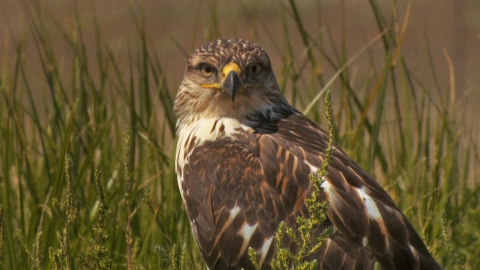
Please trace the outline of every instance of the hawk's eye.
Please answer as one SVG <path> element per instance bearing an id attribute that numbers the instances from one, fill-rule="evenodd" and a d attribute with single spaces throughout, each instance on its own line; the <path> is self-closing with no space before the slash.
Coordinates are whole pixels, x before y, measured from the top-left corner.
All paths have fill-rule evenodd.
<path id="1" fill-rule="evenodd" d="M 261 73 L 262 69 L 263 68 L 259 65 L 261 64 L 254 64 L 249 67 L 249 72 L 254 75 L 257 75 Z"/>
<path id="2" fill-rule="evenodd" d="M 215 68 L 209 64 L 203 63 L 205 64 L 201 64 L 200 68 L 201 74 L 205 77 L 209 77 L 213 75 L 215 71 Z"/>

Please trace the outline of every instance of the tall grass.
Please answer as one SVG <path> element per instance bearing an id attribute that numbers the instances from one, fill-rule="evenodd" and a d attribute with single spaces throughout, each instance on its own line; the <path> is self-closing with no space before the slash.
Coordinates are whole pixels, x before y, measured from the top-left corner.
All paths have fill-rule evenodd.
<path id="1" fill-rule="evenodd" d="M 204 269 L 203 263 L 193 238 L 177 186 L 174 169 L 175 119 L 172 108 L 177 82 L 170 80 L 164 71 L 166 67 L 145 29 L 145 17 L 131 5 L 131 22 L 136 28 L 136 34 L 127 44 L 127 62 L 119 61 L 117 51 L 102 36 L 97 16 L 93 16 L 94 29 L 84 29 L 77 10 L 72 24 L 64 24 L 49 8 L 36 1 L 21 1 L 28 30 L 25 36 L 9 35 L 10 44 L 15 50 L 14 57 L 4 55 L 0 84 L 0 269 L 62 269 L 130 269 L 143 268 Z M 337 134 L 335 139 L 350 156 L 376 177 L 412 222 L 437 260 L 447 269 L 474 269 L 480 264 L 479 149 L 469 123 L 459 121 L 456 112 L 462 101 L 454 100 L 454 87 L 440 86 L 433 63 L 431 67 L 431 85 L 412 73 L 400 50 L 408 25 L 409 8 L 399 19 L 395 9 L 382 11 L 375 0 L 369 0 L 382 45 L 382 65 L 375 64 L 371 45 L 364 48 L 370 70 L 359 82 L 352 82 L 351 56 L 345 49 L 346 40 L 334 41 L 328 29 L 320 34 L 307 32 L 301 12 L 293 1 L 285 2 L 276 9 L 284 30 L 281 37 L 270 33 L 265 22 L 258 18 L 260 26 L 280 56 L 281 73 L 277 75 L 282 91 L 297 108 L 308 108 L 308 116 L 324 126 L 324 109 L 321 103 L 311 103 L 325 88 L 332 90 Z M 209 8 L 211 19 L 207 39 L 221 37 L 220 17 L 214 1 Z M 60 33 L 68 51 L 68 56 L 61 55 L 50 37 L 53 31 Z M 296 56 L 291 42 L 297 34 L 306 52 L 306 58 Z M 331 85 L 323 70 L 339 71 Z M 85 31 L 94 32 L 94 45 L 85 43 Z M 34 41 L 36 52 L 28 52 L 25 45 Z M 29 67 L 38 64 L 39 69 L 34 72 Z"/>

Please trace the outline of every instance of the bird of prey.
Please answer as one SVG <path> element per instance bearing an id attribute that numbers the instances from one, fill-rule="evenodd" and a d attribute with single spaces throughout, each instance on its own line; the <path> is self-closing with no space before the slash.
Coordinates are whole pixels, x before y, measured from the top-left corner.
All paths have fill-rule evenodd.
<path id="1" fill-rule="evenodd" d="M 179 187 L 191 224 L 194 236 L 208 268 L 213 269 L 253 269 L 247 253 L 249 246 L 256 251 L 261 269 L 270 269 L 270 262 L 276 251 L 274 238 L 280 222 L 284 221 L 289 226 L 294 226 L 296 216 L 308 217 L 308 211 L 305 201 L 314 186 L 308 176 L 322 166 L 329 137 L 320 127 L 289 104 L 280 91 L 267 53 L 259 46 L 249 41 L 234 39 L 220 39 L 202 46 L 191 54 L 174 105 L 177 122 L 178 143 L 176 153 L 176 169 Z M 328 200 L 327 218 L 318 229 L 332 228 L 331 234 L 315 255 L 319 269 L 372 269 L 377 261 L 383 269 L 441 269 L 407 219 L 389 196 L 375 180 L 335 145 L 320 200 Z"/>

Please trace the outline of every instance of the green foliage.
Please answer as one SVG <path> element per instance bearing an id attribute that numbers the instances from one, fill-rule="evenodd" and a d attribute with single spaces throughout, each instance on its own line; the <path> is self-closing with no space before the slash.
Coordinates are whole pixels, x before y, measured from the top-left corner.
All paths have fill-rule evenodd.
<path id="1" fill-rule="evenodd" d="M 0 269 L 204 269 L 178 189 L 174 166 L 175 124 L 173 101 L 178 82 L 166 73 L 170 64 L 161 58 L 152 43 L 152 34 L 147 32 L 142 8 L 130 6 L 131 22 L 136 28 L 135 36 L 117 43 L 109 41 L 98 21 L 105 16 L 93 8 L 89 13 L 91 26 L 80 19 L 79 2 L 71 1 L 73 18 L 59 18 L 44 1 L 21 1 L 27 32 L 18 36 L 13 34 L 4 42 L 13 45 L 14 55 L 3 55 L 0 81 Z M 382 11 L 375 0 L 369 2 L 378 30 L 377 37 L 365 41 L 365 47 L 352 55 L 346 50 L 345 32 L 340 41 L 333 39 L 327 24 L 320 33 L 309 33 L 301 8 L 292 0 L 268 10 L 281 18 L 283 35 L 272 35 L 266 27 L 263 34 L 276 49 L 268 52 L 281 72 L 277 74 L 282 91 L 295 107 L 304 108 L 310 118 L 319 123 L 325 122 L 324 107 L 316 102 L 332 88 L 334 116 L 338 132 L 331 136 L 347 153 L 378 180 L 411 221 L 435 257 L 445 269 L 475 269 L 480 263 L 480 181 L 480 157 L 474 123 L 464 122 L 460 110 L 462 100 L 454 98 L 455 89 L 441 88 L 432 58 L 431 77 L 413 74 L 400 50 L 407 27 L 408 11 L 402 23 L 399 10 Z M 317 204 L 309 202 L 313 221 L 298 219 L 300 230 L 295 233 L 282 224 L 278 238 L 288 235 L 306 249 L 295 256 L 279 248 L 278 265 L 289 265 L 294 260 L 310 265 L 304 259 L 323 240 L 307 241 L 310 227 L 321 220 L 326 205 Z M 206 41 L 236 32 L 224 29 L 218 1 L 210 6 Z M 305 57 L 299 55 L 293 43 L 298 33 Z M 361 77 L 353 66 L 364 55 Z M 252 21 L 264 22 L 257 13 L 251 13 Z M 176 42 L 182 51 L 190 52 L 191 48 Z M 312 179 L 319 187 L 323 173 Z M 426 41 L 426 55 L 430 53 L 430 44 Z M 381 41 L 374 51 L 370 46 Z M 329 70 L 337 73 L 330 79 Z"/>
<path id="2" fill-rule="evenodd" d="M 182 270 L 187 269 L 186 266 L 187 248 L 185 244 L 182 245 L 182 248 L 179 252 L 178 247 L 175 243 L 170 249 L 159 246 L 155 246 L 155 250 L 157 251 L 159 257 L 159 261 L 162 261 L 161 267 L 162 269 L 177 270 Z"/>
<path id="3" fill-rule="evenodd" d="M 64 163 L 65 167 L 66 191 L 63 208 L 58 200 L 55 196 L 52 200 L 52 206 L 56 213 L 61 219 L 63 222 L 63 226 L 60 226 L 59 234 L 59 244 L 57 249 L 50 248 L 49 252 L 50 258 L 55 269 L 71 269 L 71 263 L 69 234 L 70 234 L 73 226 L 78 216 L 79 207 L 78 206 L 78 202 L 74 194 L 75 188 L 75 178 L 73 174 L 73 162 L 70 156 L 66 154 Z M 65 264 L 61 264 L 63 260 Z"/>
<path id="4" fill-rule="evenodd" d="M 21 243 L 33 266 L 33 269 L 43 269 L 43 248 L 42 233 L 41 231 L 37 233 L 37 234 L 35 242 L 31 251 L 28 247 L 23 236 L 18 231 L 16 236 Z"/>
<path id="5" fill-rule="evenodd" d="M 112 260 L 109 256 L 107 245 L 109 237 L 107 233 L 107 229 L 105 226 L 105 220 L 108 209 L 105 199 L 105 195 L 104 190 L 101 179 L 101 170 L 97 167 L 94 174 L 95 184 L 97 190 L 98 198 L 98 212 L 97 223 L 92 227 L 93 232 L 93 236 L 90 241 L 91 247 L 87 254 L 88 260 L 83 253 L 80 254 L 79 261 L 82 268 L 89 269 L 100 269 L 98 270 L 110 269 L 112 265 Z"/>

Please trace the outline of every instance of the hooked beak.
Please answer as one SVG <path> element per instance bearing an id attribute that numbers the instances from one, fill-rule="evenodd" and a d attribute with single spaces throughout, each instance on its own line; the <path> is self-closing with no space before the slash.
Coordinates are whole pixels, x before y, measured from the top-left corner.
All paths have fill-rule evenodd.
<path id="1" fill-rule="evenodd" d="M 221 83 L 205 84 L 201 84 L 202 88 L 218 89 L 227 92 L 230 96 L 233 102 L 235 98 L 236 93 L 245 88 L 253 86 L 256 86 L 256 84 L 245 84 L 240 77 L 241 73 L 241 69 L 236 63 L 232 62 L 224 67 L 222 71 L 222 78 L 223 78 Z"/>
<path id="2" fill-rule="evenodd" d="M 221 85 L 224 90 L 230 94 L 233 103 L 235 96 L 236 93 L 243 88 L 243 83 L 239 76 L 240 76 L 241 72 L 241 71 L 240 67 L 236 64 L 232 62 L 226 65 L 223 70 L 222 73 L 224 77 L 223 81 L 222 81 Z"/>

